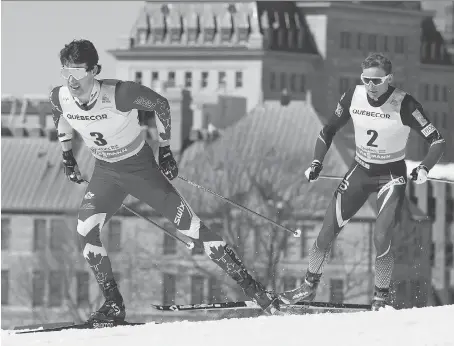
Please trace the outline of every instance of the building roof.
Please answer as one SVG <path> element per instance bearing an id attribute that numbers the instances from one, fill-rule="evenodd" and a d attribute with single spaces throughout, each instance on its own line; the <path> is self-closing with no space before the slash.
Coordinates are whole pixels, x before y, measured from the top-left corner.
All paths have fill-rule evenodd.
<path id="1" fill-rule="evenodd" d="M 68 182 L 63 173 L 61 162 L 61 147 L 59 142 L 52 142 L 45 138 L 23 138 L 7 137 L 1 139 L 2 166 L 1 166 L 2 212 L 53 212 L 63 212 L 71 210 L 77 210 L 85 189 L 85 185 L 79 185 Z M 76 158 L 83 171 L 92 172 L 94 161 L 88 150 L 84 148 L 77 153 Z"/>
<path id="2" fill-rule="evenodd" d="M 180 165 L 181 175 L 228 198 L 244 198 L 244 194 L 251 194 L 251 186 L 261 187 L 278 194 L 282 200 L 287 200 L 295 215 L 322 218 L 340 181 L 320 179 L 317 183 L 308 184 L 304 176 L 304 170 L 312 163 L 313 147 L 322 125 L 321 121 L 309 103 L 301 101 L 293 101 L 286 108 L 277 101 L 267 101 L 257 107 L 236 124 L 225 130 L 220 138 L 211 143 L 198 142 L 191 146 L 183 153 Z M 222 202 L 209 194 L 182 182 L 177 182 L 182 194 L 187 198 L 197 211 L 201 210 L 208 213 L 217 209 Z M 343 176 L 348 168 L 336 145 L 333 145 L 325 158 L 323 173 L 328 175 Z M 375 218 L 375 210 L 367 203 L 356 216 L 356 218 Z"/>
<path id="3" fill-rule="evenodd" d="M 251 49 L 287 51 L 311 54 L 318 54 L 317 48 L 305 19 L 304 15 L 294 2 L 290 1 L 226 2 L 174 2 L 170 3 L 166 2 L 146 1 L 145 5 L 132 29 L 129 45 L 129 49 L 121 49 L 109 51 L 120 59 L 126 51 L 143 53 L 145 48 L 153 52 L 174 47 L 183 47 L 187 50 L 208 48 L 215 50 L 219 48 L 226 47 L 233 52 L 238 48 L 248 48 L 243 51 L 246 55 Z"/>

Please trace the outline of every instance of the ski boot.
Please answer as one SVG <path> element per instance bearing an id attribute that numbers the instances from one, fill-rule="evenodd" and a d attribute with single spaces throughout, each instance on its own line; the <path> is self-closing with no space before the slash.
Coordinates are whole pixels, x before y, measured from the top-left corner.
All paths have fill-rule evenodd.
<path id="1" fill-rule="evenodd" d="M 96 311 L 91 314 L 87 322 L 124 322 L 126 314 L 125 307 L 122 296 L 119 291 L 118 287 L 115 281 L 113 279 L 103 284 L 103 293 L 106 300 L 102 306 Z"/>
<path id="2" fill-rule="evenodd" d="M 247 296 L 261 307 L 264 311 L 266 313 L 270 315 L 276 315 L 280 313 L 280 309 L 278 296 L 272 292 L 266 291 L 265 287 L 259 282 L 255 280 L 249 275 L 246 278 L 238 282 L 240 286 L 243 290 L 246 296 Z"/>
<path id="3" fill-rule="evenodd" d="M 389 308 L 394 309 L 391 304 L 390 305 L 388 301 L 389 297 L 389 289 L 387 288 L 379 288 L 375 286 L 374 297 L 372 300 L 371 305 L 371 310 L 373 311 L 377 311 L 381 310 L 385 308 Z"/>
<path id="4" fill-rule="evenodd" d="M 287 304 L 294 304 L 300 301 L 309 301 L 307 302 L 313 301 L 316 295 L 316 291 L 322 274 L 314 274 L 307 271 L 303 284 L 299 287 L 292 290 L 286 291 L 280 294 L 279 293 L 279 298 L 282 303 Z"/>

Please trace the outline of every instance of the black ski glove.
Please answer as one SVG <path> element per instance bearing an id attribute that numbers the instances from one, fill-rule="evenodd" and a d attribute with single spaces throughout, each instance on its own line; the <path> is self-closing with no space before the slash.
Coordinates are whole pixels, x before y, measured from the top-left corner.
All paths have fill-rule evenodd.
<path id="1" fill-rule="evenodd" d="M 72 150 L 68 150 L 70 151 L 64 151 L 63 154 L 63 164 L 64 172 L 67 178 L 71 181 L 80 184 L 84 181 L 81 176 L 76 159 L 74 157 Z"/>
<path id="2" fill-rule="evenodd" d="M 164 147 L 159 147 L 159 165 L 161 170 L 168 179 L 171 180 L 175 179 L 178 175 L 178 167 L 171 150 L 169 145 Z"/>

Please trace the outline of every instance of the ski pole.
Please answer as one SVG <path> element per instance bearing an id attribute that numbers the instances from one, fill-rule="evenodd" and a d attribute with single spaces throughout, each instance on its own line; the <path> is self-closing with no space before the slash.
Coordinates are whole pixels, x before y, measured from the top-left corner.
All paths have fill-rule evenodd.
<path id="1" fill-rule="evenodd" d="M 336 180 L 340 180 L 344 178 L 343 177 L 330 175 L 325 175 L 321 174 L 320 176 L 319 174 L 319 178 Z M 434 178 L 428 177 L 428 181 L 429 180 L 437 182 L 440 182 L 453 184 L 454 182 L 454 181 L 445 179 Z"/>
<path id="2" fill-rule="evenodd" d="M 194 242 L 191 241 L 187 242 L 183 240 L 183 239 L 171 233 L 155 222 L 147 217 L 144 216 L 134 210 L 122 203 L 121 207 L 122 207 L 129 211 L 138 217 L 154 225 L 160 229 L 165 233 L 174 239 L 182 243 L 189 249 L 193 249 L 194 247 Z M 90 182 L 84 179 L 83 180 L 84 182 L 88 184 Z"/>
<path id="3" fill-rule="evenodd" d="M 245 207 L 223 196 L 222 196 L 215 192 L 207 188 L 197 184 L 181 176 L 177 177 L 182 180 L 195 187 L 205 191 L 219 198 L 240 209 L 255 215 L 263 219 L 277 227 L 281 229 L 289 232 L 293 234 L 294 237 L 300 237 L 301 235 L 301 230 L 299 229 L 293 230 L 286 227 L 277 223 L 272 220 Z"/>

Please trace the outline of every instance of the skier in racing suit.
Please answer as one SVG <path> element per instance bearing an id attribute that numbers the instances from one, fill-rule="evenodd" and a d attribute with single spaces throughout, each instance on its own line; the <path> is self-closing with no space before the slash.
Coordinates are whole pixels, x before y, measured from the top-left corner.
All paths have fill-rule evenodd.
<path id="1" fill-rule="evenodd" d="M 233 250 L 220 236 L 206 227 L 181 195 L 169 181 L 178 176 L 178 169 L 170 148 L 171 118 L 168 100 L 144 85 L 128 81 L 95 79 L 102 69 L 98 62 L 98 54 L 93 44 L 87 40 L 74 40 L 60 51 L 61 73 L 66 80 L 66 85 L 55 87 L 50 94 L 54 122 L 63 151 L 62 159 L 66 176 L 73 182 L 82 183 L 80 171 L 72 150 L 72 129 L 78 132 L 96 160 L 94 171 L 79 208 L 77 230 L 82 252 L 92 270 L 105 297 L 105 301 L 98 311 L 91 314 L 89 321 L 121 321 L 125 319 L 126 311 L 123 299 L 113 276 L 111 262 L 100 238 L 101 229 L 121 206 L 124 199 L 129 194 L 146 203 L 173 223 L 180 232 L 202 244 L 207 255 L 243 288 L 245 294 L 255 301 L 268 313 L 274 314 L 279 308 L 277 296 L 266 291 L 260 283 L 253 279 Z M 158 164 L 151 148 L 143 139 L 136 110 L 154 112 L 160 141 Z"/>
<path id="2" fill-rule="evenodd" d="M 388 304 L 389 288 L 394 262 L 392 238 L 398 227 L 401 215 L 401 207 L 405 194 L 407 179 L 407 169 L 404 159 L 409 132 L 413 128 L 430 146 L 427 155 L 422 161 L 410 174 L 412 180 L 419 184 L 426 182 L 429 171 L 440 159 L 444 153 L 445 141 L 435 127 L 426 116 L 420 103 L 409 94 L 390 85 L 393 77 L 391 61 L 380 54 L 371 54 L 362 64 L 362 85 L 356 85 L 343 94 L 334 113 L 321 131 L 315 143 L 314 158 L 310 168 L 306 172 L 309 181 L 313 182 L 317 180 L 322 169 L 322 163 L 335 134 L 352 118 L 355 134 L 356 154 L 352 164 L 339 185 L 327 210 L 322 227 L 310 251 L 309 262 L 304 282 L 300 287 L 280 294 L 281 301 L 285 303 L 294 303 L 301 300 L 310 301 L 314 299 L 322 273 L 324 264 L 333 242 L 341 230 L 363 205 L 372 193 L 377 193 L 377 205 L 378 213 L 374 233 L 374 244 L 376 249 L 375 268 L 375 290 L 371 308 L 376 310 Z"/>

